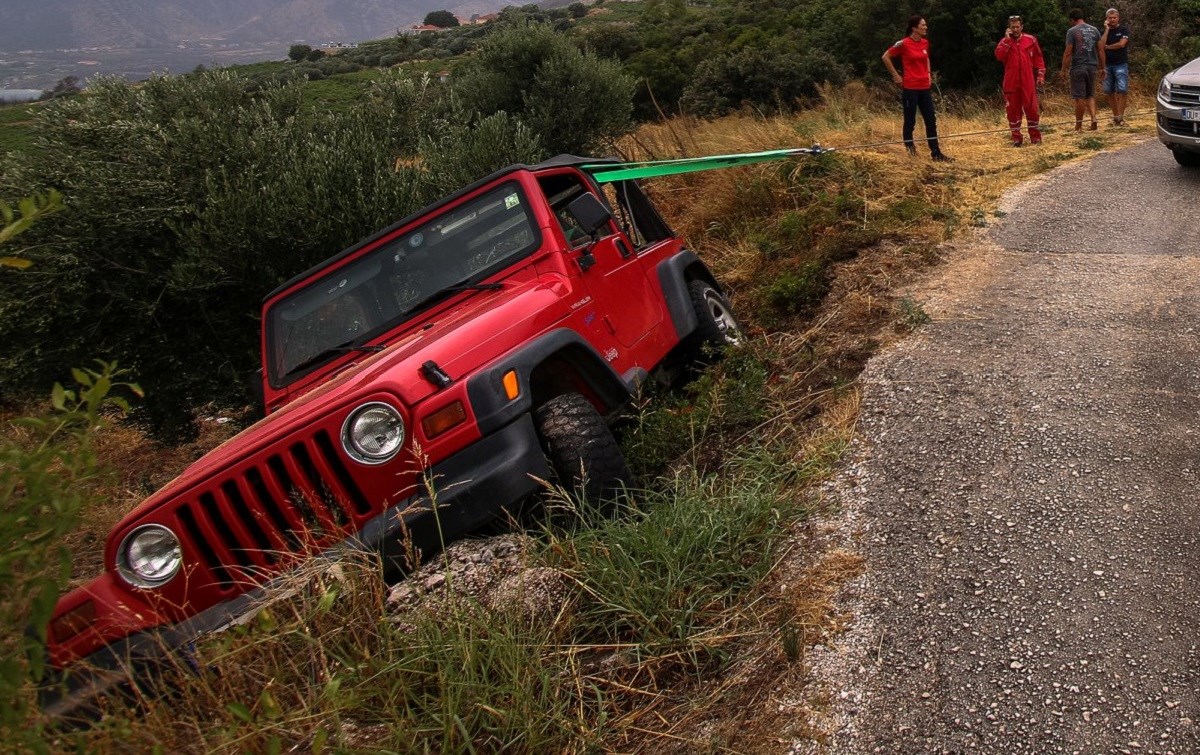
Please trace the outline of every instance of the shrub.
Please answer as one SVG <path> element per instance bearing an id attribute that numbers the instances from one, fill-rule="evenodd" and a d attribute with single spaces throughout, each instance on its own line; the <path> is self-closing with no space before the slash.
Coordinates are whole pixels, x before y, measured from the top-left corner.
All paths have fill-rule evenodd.
<path id="1" fill-rule="evenodd" d="M 535 25 L 505 29 L 493 34 L 480 46 L 476 55 L 455 72 L 454 89 L 466 108 L 486 116 L 501 112 L 517 117 L 538 135 L 548 154 L 563 153 L 589 154 L 603 150 L 617 137 L 632 127 L 631 113 L 634 82 L 618 64 L 581 51 L 568 40 L 545 26 Z"/>
<path id="2" fill-rule="evenodd" d="M 577 34 L 584 47 L 602 58 L 612 58 L 620 60 L 627 60 L 641 49 L 641 43 L 635 25 L 628 23 L 608 23 L 604 24 L 588 25 L 580 28 Z"/>
<path id="3" fill-rule="evenodd" d="M 819 262 L 810 262 L 805 264 L 798 270 L 785 272 L 777 277 L 767 290 L 767 299 L 772 306 L 783 312 L 792 314 L 804 311 L 819 303 L 828 289 L 828 279 L 823 265 Z"/>
<path id="4" fill-rule="evenodd" d="M 424 17 L 423 24 L 446 28 L 458 27 L 460 24 L 456 16 L 448 10 L 436 10 L 430 12 Z"/>
<path id="5" fill-rule="evenodd" d="M 791 110 L 798 101 L 817 97 L 819 85 L 827 82 L 841 85 L 846 79 L 846 71 L 825 52 L 813 51 L 804 54 L 784 53 L 756 47 L 746 47 L 736 52 L 717 55 L 706 60 L 697 67 L 692 81 L 684 91 L 681 104 L 687 110 L 702 117 L 722 115 L 746 105 Z"/>
<path id="6" fill-rule="evenodd" d="M 420 147 L 426 179 L 443 192 L 447 192 L 477 179 L 483 175 L 515 163 L 535 163 L 544 155 L 542 145 L 531 129 L 509 114 L 501 112 L 482 118 L 476 118 L 455 103 L 449 103 L 444 112 L 427 125 L 421 138 Z"/>
<path id="7" fill-rule="evenodd" d="M 126 388 L 139 395 L 138 385 L 117 381 L 125 373 L 113 364 L 100 364 L 100 370 L 73 370 L 76 388 L 66 389 L 56 383 L 52 395 L 53 412 L 47 416 L 16 419 L 0 441 L 0 591 L 0 719 L 6 745 L 42 750 L 39 728 L 30 719 L 35 709 L 29 680 L 40 681 L 43 675 L 45 630 L 60 590 L 70 572 L 70 556 L 60 539 L 73 529 L 86 499 L 87 483 L 101 473 L 91 447 L 91 436 L 104 422 L 111 409 L 124 412 L 128 407 L 123 398 L 111 394 L 114 388 Z"/>

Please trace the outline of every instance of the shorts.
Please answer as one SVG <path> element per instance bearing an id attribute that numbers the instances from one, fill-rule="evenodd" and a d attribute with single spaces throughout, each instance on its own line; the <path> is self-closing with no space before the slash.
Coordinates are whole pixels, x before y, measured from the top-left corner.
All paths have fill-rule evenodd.
<path id="1" fill-rule="evenodd" d="M 1096 81 L 1099 71 L 1094 67 L 1082 67 L 1070 69 L 1070 97 L 1075 100 L 1094 98 L 1096 93 Z"/>
<path id="2" fill-rule="evenodd" d="M 1128 64 L 1115 64 L 1106 66 L 1107 75 L 1103 83 L 1103 91 L 1107 94 L 1124 94 L 1128 92 L 1129 69 Z"/>

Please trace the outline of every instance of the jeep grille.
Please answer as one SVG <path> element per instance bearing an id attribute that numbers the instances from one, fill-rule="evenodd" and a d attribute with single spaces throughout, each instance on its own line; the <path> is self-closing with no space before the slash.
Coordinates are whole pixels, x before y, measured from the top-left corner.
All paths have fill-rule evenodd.
<path id="1" fill-rule="evenodd" d="M 376 513 L 346 467 L 326 430 L 320 430 L 309 436 L 290 439 L 287 445 L 255 458 L 252 464 L 213 481 L 192 496 L 179 498 L 174 511 L 181 539 L 188 541 L 215 583 L 224 588 L 255 583 L 288 563 L 350 535 L 361 526 L 362 519 Z"/>

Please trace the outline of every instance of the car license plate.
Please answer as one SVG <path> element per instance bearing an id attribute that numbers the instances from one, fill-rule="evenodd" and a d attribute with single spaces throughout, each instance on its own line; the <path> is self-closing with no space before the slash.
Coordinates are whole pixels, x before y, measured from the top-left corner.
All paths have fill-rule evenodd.
<path id="1" fill-rule="evenodd" d="M 1200 121 L 1200 109 L 1184 109 L 1182 112 L 1182 119 L 1188 121 Z"/>

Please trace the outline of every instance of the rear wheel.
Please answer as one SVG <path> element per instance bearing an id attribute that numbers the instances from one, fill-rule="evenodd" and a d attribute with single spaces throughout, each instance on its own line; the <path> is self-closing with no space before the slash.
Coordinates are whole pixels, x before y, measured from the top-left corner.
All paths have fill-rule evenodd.
<path id="1" fill-rule="evenodd" d="M 624 488 L 635 484 L 635 479 L 611 430 L 589 401 L 578 393 L 567 393 L 552 398 L 535 411 L 535 422 L 547 457 L 559 484 L 568 491 L 607 510 Z"/>
<path id="2" fill-rule="evenodd" d="M 698 320 L 695 336 L 701 347 L 706 345 L 715 349 L 722 349 L 726 347 L 740 345 L 746 338 L 744 330 L 734 315 L 728 300 L 708 282 L 703 280 L 693 280 L 688 283 L 689 294 Z"/>
<path id="3" fill-rule="evenodd" d="M 1200 167 L 1200 152 L 1196 152 L 1179 149 L 1172 149 L 1171 151 L 1177 163 L 1182 166 L 1191 168 Z"/>

